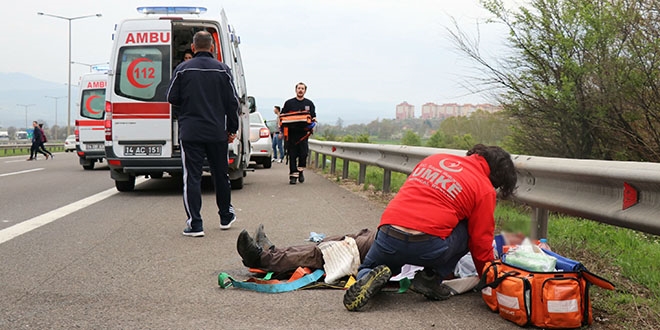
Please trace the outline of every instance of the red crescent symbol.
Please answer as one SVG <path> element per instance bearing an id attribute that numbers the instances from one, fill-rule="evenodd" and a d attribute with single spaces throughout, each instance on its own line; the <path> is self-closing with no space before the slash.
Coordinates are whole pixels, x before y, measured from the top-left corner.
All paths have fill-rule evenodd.
<path id="1" fill-rule="evenodd" d="M 448 160 L 450 159 L 443 159 L 439 162 L 439 166 L 444 170 L 448 172 L 451 172 L 456 173 L 461 172 L 463 169 L 461 164 L 460 161 L 455 161 L 451 163 L 447 164 Z"/>
<path id="2" fill-rule="evenodd" d="M 130 84 L 138 88 L 146 88 L 152 85 L 153 83 L 146 84 L 142 84 L 138 82 L 133 74 L 133 72 L 135 68 L 139 63 L 144 62 L 152 62 L 150 59 L 146 58 L 137 58 L 130 63 L 127 69 L 127 78 Z"/>
<path id="3" fill-rule="evenodd" d="M 100 114 L 101 112 L 101 110 L 97 111 L 93 110 L 91 106 L 91 102 L 95 99 L 100 98 L 100 96 L 96 95 L 92 95 L 94 96 L 89 97 L 85 103 L 86 110 L 90 113 L 96 115 Z"/>

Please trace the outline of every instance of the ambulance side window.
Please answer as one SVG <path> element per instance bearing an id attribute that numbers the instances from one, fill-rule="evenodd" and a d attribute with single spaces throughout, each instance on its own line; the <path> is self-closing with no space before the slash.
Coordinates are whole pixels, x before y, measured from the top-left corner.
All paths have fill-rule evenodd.
<path id="1" fill-rule="evenodd" d="M 105 98 L 105 89 L 86 89 L 88 90 L 83 90 L 81 99 L 82 101 L 80 106 L 81 108 L 80 112 L 81 116 L 85 118 L 98 120 L 104 118 L 105 110 L 104 112 Z"/>
<path id="2" fill-rule="evenodd" d="M 160 102 L 166 102 L 166 95 L 171 75 L 169 49 L 167 45 L 160 46 L 151 46 L 123 47 L 120 49 L 117 63 L 115 84 L 114 88 L 116 94 L 129 98 L 145 101 Z"/>

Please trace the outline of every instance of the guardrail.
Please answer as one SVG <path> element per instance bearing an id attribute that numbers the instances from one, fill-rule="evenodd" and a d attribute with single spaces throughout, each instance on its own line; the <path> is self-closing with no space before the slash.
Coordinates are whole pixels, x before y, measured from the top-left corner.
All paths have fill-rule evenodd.
<path id="1" fill-rule="evenodd" d="M 512 155 L 518 174 L 518 187 L 512 199 L 532 207 L 530 236 L 534 239 L 547 236 L 548 211 L 557 212 L 636 230 L 660 236 L 660 164 L 656 163 L 569 159 L 519 155 Z M 359 163 L 358 183 L 364 183 L 366 166 L 376 166 L 384 169 L 383 190 L 389 192 L 392 171 L 410 174 L 417 163 L 427 156 L 437 153 L 446 153 L 465 155 L 466 150 L 445 149 L 433 148 L 310 140 L 310 150 L 314 152 L 313 162 L 318 167 L 325 168 L 328 156 L 330 159 L 330 172 L 335 174 L 337 157 L 343 159 L 342 178 L 348 178 L 348 166 L 351 161 Z"/>
<path id="2" fill-rule="evenodd" d="M 0 156 L 15 155 L 20 155 L 29 154 L 30 149 L 31 147 L 31 143 L 25 143 L 23 144 L 0 144 Z M 64 149 L 63 142 L 53 142 L 51 143 L 44 143 L 45 147 L 50 151 L 63 151 Z"/>

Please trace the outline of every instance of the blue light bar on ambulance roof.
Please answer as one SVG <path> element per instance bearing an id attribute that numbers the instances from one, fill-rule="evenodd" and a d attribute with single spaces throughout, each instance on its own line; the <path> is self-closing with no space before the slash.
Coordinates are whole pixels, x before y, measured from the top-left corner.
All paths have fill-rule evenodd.
<path id="1" fill-rule="evenodd" d="M 169 7 L 161 6 L 159 7 L 138 7 L 137 9 L 138 13 L 145 14 L 145 15 L 156 14 L 166 15 L 171 14 L 195 14 L 197 15 L 205 13 L 208 9 L 204 7 Z"/>

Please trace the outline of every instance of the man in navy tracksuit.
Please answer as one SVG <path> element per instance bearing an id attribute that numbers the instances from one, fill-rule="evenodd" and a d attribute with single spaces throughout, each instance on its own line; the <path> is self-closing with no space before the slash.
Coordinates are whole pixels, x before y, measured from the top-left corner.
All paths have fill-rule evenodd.
<path id="1" fill-rule="evenodd" d="M 228 174 L 228 143 L 232 143 L 238 130 L 239 102 L 229 67 L 213 57 L 214 46 L 211 34 L 201 30 L 194 35 L 192 49 L 195 54 L 193 58 L 178 65 L 174 71 L 167 95 L 168 102 L 178 107 L 176 111 L 178 118 L 184 186 L 183 193 L 184 207 L 188 217 L 186 227 L 183 232 L 184 236 L 200 237 L 204 236 L 201 214 L 201 181 L 204 157 L 208 159 L 215 187 L 216 201 L 219 211 L 221 229 L 229 229 L 236 218 L 231 203 L 231 189 Z"/>

